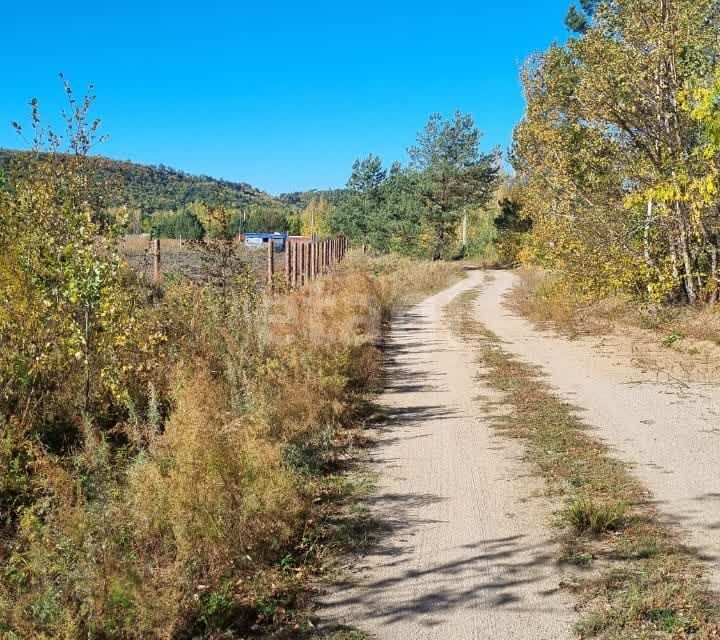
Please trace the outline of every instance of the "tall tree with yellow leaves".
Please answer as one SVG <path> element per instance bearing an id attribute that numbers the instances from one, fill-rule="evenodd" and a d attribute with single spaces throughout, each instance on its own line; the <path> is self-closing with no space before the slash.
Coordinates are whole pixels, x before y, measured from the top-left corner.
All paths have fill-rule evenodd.
<path id="1" fill-rule="evenodd" d="M 607 0 L 595 3 L 579 36 L 528 61 L 523 73 L 528 112 L 515 133 L 514 162 L 522 186 L 525 210 L 534 218 L 535 256 L 575 281 L 583 292 L 595 296 L 623 290 L 660 300 L 681 299 L 691 303 L 717 300 L 718 209 L 714 198 L 706 197 L 716 187 L 707 185 L 704 201 L 693 186 L 707 171 L 708 155 L 700 150 L 704 128 L 694 115 L 693 97 L 698 89 L 712 87 L 720 45 L 716 0 Z"/>
<path id="2" fill-rule="evenodd" d="M 326 236 L 330 234 L 329 222 L 332 211 L 332 205 L 325 197 L 318 197 L 311 200 L 301 214 L 301 234 L 305 236 L 317 235 L 320 236 Z"/>

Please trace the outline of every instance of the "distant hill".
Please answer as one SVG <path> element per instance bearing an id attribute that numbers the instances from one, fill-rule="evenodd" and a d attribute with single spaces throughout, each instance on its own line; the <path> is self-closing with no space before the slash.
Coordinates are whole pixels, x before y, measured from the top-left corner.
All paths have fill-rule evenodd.
<path id="1" fill-rule="evenodd" d="M 99 175 L 118 186 L 118 194 L 113 200 L 112 205 L 124 205 L 142 210 L 143 214 L 147 215 L 159 210 L 178 210 L 195 201 L 200 201 L 210 204 L 222 204 L 235 207 L 251 204 L 265 204 L 278 201 L 275 198 L 246 183 L 229 181 L 210 177 L 193 175 L 162 165 L 155 166 L 139 164 L 97 156 L 92 158 L 97 164 Z M 13 160 L 20 164 L 31 159 L 31 154 L 24 151 L 0 149 L 0 169 L 7 169 Z"/>

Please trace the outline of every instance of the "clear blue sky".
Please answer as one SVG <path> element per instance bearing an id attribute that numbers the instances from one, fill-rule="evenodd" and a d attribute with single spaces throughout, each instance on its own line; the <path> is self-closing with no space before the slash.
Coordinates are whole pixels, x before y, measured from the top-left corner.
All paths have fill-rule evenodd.
<path id="1" fill-rule="evenodd" d="M 456 108 L 472 113 L 485 135 L 484 147 L 508 146 L 512 129 L 524 110 L 517 69 L 527 56 L 566 36 L 562 21 L 570 0 L 478 0 L 458 2 L 255 2 L 206 0 L 202 2 L 59 2 L 0 2 L 0 147 L 22 146 L 7 122 L 25 117 L 27 100 L 37 95 L 48 115 L 57 110 L 62 93 L 57 73 L 63 71 L 78 90 L 93 81 L 98 97 L 95 110 L 111 140 L 97 150 L 104 155 L 146 163 L 169 165 L 189 172 L 245 181 L 273 193 L 344 185 L 354 158 L 376 152 L 387 162 L 405 159 L 405 151 L 431 112 L 452 113 Z"/>

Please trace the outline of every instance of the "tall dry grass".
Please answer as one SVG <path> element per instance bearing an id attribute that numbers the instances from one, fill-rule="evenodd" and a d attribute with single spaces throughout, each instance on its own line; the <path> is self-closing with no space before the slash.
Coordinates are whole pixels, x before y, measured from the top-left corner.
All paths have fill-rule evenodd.
<path id="1" fill-rule="evenodd" d="M 716 304 L 699 306 L 675 305 L 642 302 L 628 297 L 613 296 L 601 299 L 593 299 L 579 295 L 573 285 L 556 277 L 550 272 L 532 267 L 524 267 L 518 270 L 519 280 L 511 295 L 511 305 L 526 317 L 540 324 L 546 323 L 561 331 L 572 335 L 608 333 L 618 327 L 629 327 L 658 333 L 658 340 L 688 338 L 720 345 L 720 308 Z"/>
<path id="2" fill-rule="evenodd" d="M 105 410 L 101 424 L 91 414 L 62 416 L 77 432 L 68 448 L 52 450 L 32 439 L 33 410 L 22 416 L 4 415 L 5 431 L 0 441 L 0 509 L 0 639 L 148 639 L 240 637 L 255 625 L 303 624 L 294 611 L 302 599 L 312 554 L 307 550 L 328 492 L 327 466 L 343 428 L 353 423 L 360 406 L 380 378 L 383 324 L 395 308 L 460 276 L 458 267 L 388 257 L 376 259 L 355 256 L 338 271 L 299 290 L 271 297 L 256 291 L 252 279 L 236 279 L 230 287 L 220 288 L 183 281 L 169 283 L 154 304 L 137 297 L 138 323 L 123 351 L 129 355 L 119 380 L 127 380 L 117 405 Z M 152 349 L 142 343 L 151 333 Z M 39 412 L 45 422 L 51 413 Z"/>

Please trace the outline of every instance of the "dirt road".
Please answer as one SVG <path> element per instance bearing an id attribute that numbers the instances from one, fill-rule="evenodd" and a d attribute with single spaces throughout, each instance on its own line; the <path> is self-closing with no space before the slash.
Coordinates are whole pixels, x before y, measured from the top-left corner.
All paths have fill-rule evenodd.
<path id="1" fill-rule="evenodd" d="M 572 636 L 572 605 L 559 589 L 560 576 L 555 560 L 557 556 L 547 524 L 547 505 L 532 497 L 542 487 L 521 461 L 521 445 L 493 434 L 487 414 L 487 397 L 494 394 L 478 382 L 476 358 L 442 321 L 443 308 L 460 292 L 481 285 L 484 275 L 475 271 L 468 279 L 415 307 L 396 320 L 389 339 L 388 385 L 382 400 L 390 420 L 377 434 L 378 444 L 373 456 L 380 486 L 368 502 L 376 518 L 387 527 L 379 543 L 344 584 L 337 585 L 322 607 L 321 617 L 356 626 L 382 640 L 450 639 L 455 640 L 561 640 Z"/>
<path id="2" fill-rule="evenodd" d="M 546 523 L 553 505 L 534 497 L 542 486 L 521 459 L 521 444 L 493 434 L 487 412 L 496 394 L 477 379 L 478 363 L 465 344 L 452 333 L 442 316 L 443 308 L 462 291 L 479 287 L 474 316 L 503 340 L 503 349 L 541 367 L 554 391 L 580 409 L 580 415 L 619 458 L 633 464 L 635 473 L 655 495 L 661 517 L 681 529 L 699 557 L 706 560 L 713 586 L 720 588 L 720 395 L 715 385 L 661 383 L 632 364 L 629 342 L 622 335 L 571 340 L 538 330 L 508 309 L 505 300 L 517 277 L 511 272 L 473 272 L 465 281 L 413 308 L 397 320 L 389 340 L 388 386 L 381 400 L 391 419 L 377 434 L 378 445 L 373 454 L 380 487 L 368 502 L 375 517 L 387 527 L 382 539 L 345 583 L 338 586 L 326 600 L 322 616 L 366 630 L 381 640 L 459 639 L 561 639 L 572 637 L 573 602 L 559 590 L 558 552 Z"/>
<path id="3" fill-rule="evenodd" d="M 683 527 L 687 534 L 686 538 L 701 558 L 707 560 L 713 586 L 720 589 L 720 388 L 706 384 L 658 382 L 656 374 L 644 373 L 631 363 L 630 343 L 620 334 L 603 338 L 587 338 L 571 341 L 548 332 L 538 332 L 531 325 L 508 310 L 503 303 L 517 276 L 510 272 L 489 272 L 476 304 L 476 317 L 504 341 L 503 348 L 530 363 L 540 365 L 548 376 L 547 380 L 562 396 L 582 410 L 581 416 L 612 449 L 618 458 L 635 465 L 634 472 L 654 494 L 660 512 L 667 521 Z"/>

